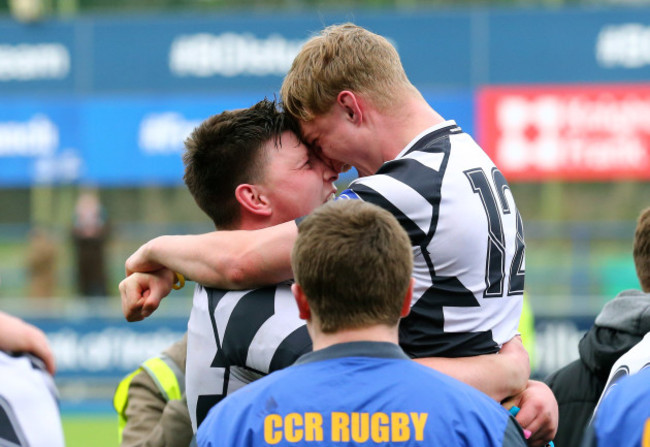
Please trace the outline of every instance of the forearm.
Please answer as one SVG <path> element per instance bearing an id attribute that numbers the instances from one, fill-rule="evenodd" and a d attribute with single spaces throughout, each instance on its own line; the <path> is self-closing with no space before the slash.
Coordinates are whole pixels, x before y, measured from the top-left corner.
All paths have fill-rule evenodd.
<path id="1" fill-rule="evenodd" d="M 146 243 L 127 260 L 126 267 L 127 273 L 152 271 L 164 267 L 174 270 L 195 281 L 208 286 L 230 289 L 241 289 L 276 283 L 291 278 L 290 255 L 297 232 L 295 222 L 288 222 L 282 225 L 255 231 L 220 231 L 199 235 L 173 236 L 161 236 Z"/>
<path id="2" fill-rule="evenodd" d="M 530 373 L 530 366 L 528 356 L 519 338 L 519 336 L 505 344 L 500 353 L 496 354 L 489 354 L 471 357 L 451 358 L 428 358 L 414 359 L 418 362 L 455 378 L 480 390 L 499 402 L 522 391 L 526 388 Z"/>

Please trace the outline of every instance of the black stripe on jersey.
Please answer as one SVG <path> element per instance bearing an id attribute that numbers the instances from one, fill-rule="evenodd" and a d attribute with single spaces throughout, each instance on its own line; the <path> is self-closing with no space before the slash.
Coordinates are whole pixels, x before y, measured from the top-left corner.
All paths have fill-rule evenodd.
<path id="1" fill-rule="evenodd" d="M 388 211 L 396 217 L 400 224 L 408 234 L 413 246 L 419 246 L 421 241 L 426 238 L 426 234 L 410 219 L 382 195 L 373 189 L 363 184 L 357 184 L 350 188 L 363 200 L 378 206 Z"/>
<path id="2" fill-rule="evenodd" d="M 224 356 L 229 365 L 234 365 L 245 367 L 249 348 L 259 329 L 275 312 L 275 297 L 276 285 L 253 290 L 242 297 L 237 303 L 232 311 L 225 330 L 221 348 Z M 247 324 L 232 324 L 232 322 L 243 322 Z"/>
<path id="3" fill-rule="evenodd" d="M 415 358 L 430 357 L 464 357 L 498 352 L 498 345 L 493 341 L 492 331 L 454 333 L 444 332 L 444 324 L 443 307 L 474 307 L 479 305 L 473 294 L 455 277 L 449 277 L 433 276 L 432 282 L 436 286 L 428 289 L 423 295 L 413 306 L 409 315 L 401 320 L 399 331 L 400 344 L 408 355 Z"/>
<path id="4" fill-rule="evenodd" d="M 11 405 L 4 397 L 0 396 L 0 445 L 8 447 L 17 447 L 28 446 L 25 436 L 21 428 L 17 417 Z"/>
<path id="5" fill-rule="evenodd" d="M 273 356 L 270 364 L 269 371 L 270 372 L 285 368 L 293 364 L 299 356 L 312 351 L 312 342 L 307 330 L 306 324 L 295 330 L 281 342 Z"/>
<path id="6" fill-rule="evenodd" d="M 415 143 L 405 154 L 406 155 L 416 151 L 430 152 L 431 153 L 443 151 L 436 145 L 437 140 L 443 138 L 448 140 L 450 134 L 454 134 L 463 133 L 459 126 L 452 125 L 452 126 L 442 128 L 426 135 Z"/>
<path id="7" fill-rule="evenodd" d="M 217 352 L 215 357 L 210 367 L 227 367 L 229 365 L 224 356 L 215 317 L 215 311 L 218 303 L 229 291 L 218 289 L 205 288 L 207 294 L 209 314 L 214 335 L 217 347 Z"/>
<path id="8" fill-rule="evenodd" d="M 376 173 L 387 175 L 407 185 L 421 195 L 432 207 L 431 213 L 432 219 L 426 237 L 411 240 L 421 247 L 423 252 L 433 237 L 437 226 L 441 196 L 442 181 L 446 170 L 450 154 L 451 144 L 449 137 L 451 128 L 444 128 L 427 135 L 413 145 L 407 154 L 415 152 L 440 153 L 444 154 L 439 170 L 434 170 L 411 158 L 402 158 L 386 164 Z"/>
<path id="9" fill-rule="evenodd" d="M 466 307 L 480 306 L 474 295 L 457 278 L 437 276 L 431 256 L 426 249 L 434 235 L 437 227 L 441 197 L 442 182 L 446 171 L 451 149 L 450 135 L 463 132 L 456 126 L 450 126 L 437 130 L 425 136 L 413 145 L 405 154 L 420 152 L 444 154 L 438 170 L 430 168 L 413 158 L 401 158 L 385 164 L 377 173 L 388 176 L 408 186 L 422 196 L 431 206 L 431 220 L 428 234 L 424 234 L 420 227 L 379 193 L 368 186 L 363 185 L 363 179 L 358 183 L 353 183 L 350 187 L 360 198 L 375 204 L 393 213 L 410 237 L 413 246 L 419 246 L 430 272 L 432 285 L 413 306 L 410 313 L 400 324 L 400 343 L 406 352 L 413 357 L 444 356 L 469 356 L 497 352 L 499 348 L 493 339 L 491 331 L 464 333 L 444 333 L 443 306 Z"/>

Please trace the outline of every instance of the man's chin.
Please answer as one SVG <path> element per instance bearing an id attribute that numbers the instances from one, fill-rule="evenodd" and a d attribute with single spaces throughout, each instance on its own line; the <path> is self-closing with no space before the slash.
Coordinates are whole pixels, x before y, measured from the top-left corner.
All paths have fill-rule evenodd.
<path id="1" fill-rule="evenodd" d="M 336 196 L 336 193 L 331 193 L 331 194 L 327 196 L 323 202 L 323 204 L 328 202 L 331 201 L 335 200 Z"/>

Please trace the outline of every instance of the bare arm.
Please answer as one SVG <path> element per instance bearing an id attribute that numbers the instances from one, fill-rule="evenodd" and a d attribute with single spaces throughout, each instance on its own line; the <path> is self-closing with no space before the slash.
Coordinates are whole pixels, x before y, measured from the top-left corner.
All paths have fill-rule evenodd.
<path id="1" fill-rule="evenodd" d="M 449 375 L 482 391 L 499 402 L 511 396 L 521 393 L 526 387 L 530 373 L 530 365 L 528 355 L 518 335 L 504 345 L 498 354 L 489 354 L 471 357 L 453 358 L 429 358 L 413 359 L 417 362 Z"/>
<path id="2" fill-rule="evenodd" d="M 54 355 L 47 339 L 42 330 L 18 318 L 0 311 L 0 350 L 19 352 L 27 352 L 33 354 L 44 362 L 47 369 L 51 374 L 55 374 L 55 362 Z"/>
<path id="3" fill-rule="evenodd" d="M 126 270 L 127 276 L 134 272 L 150 272 L 165 267 L 182 274 L 186 277 L 205 285 L 227 289 L 242 289 L 277 283 L 291 278 L 290 253 L 297 235 L 297 226 L 293 220 L 273 227 L 251 231 L 219 231 L 198 235 L 172 236 L 161 236 L 146 243 L 126 260 Z"/>

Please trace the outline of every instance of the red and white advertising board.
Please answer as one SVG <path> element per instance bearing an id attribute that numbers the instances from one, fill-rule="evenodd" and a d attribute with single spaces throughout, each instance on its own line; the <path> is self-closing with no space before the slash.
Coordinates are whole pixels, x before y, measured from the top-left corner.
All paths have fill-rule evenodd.
<path id="1" fill-rule="evenodd" d="M 477 97 L 477 134 L 479 142 L 506 177 L 512 181 L 566 180 L 575 181 L 604 181 L 629 179 L 650 180 L 650 84 L 634 85 L 551 86 L 503 86 L 482 88 Z"/>

